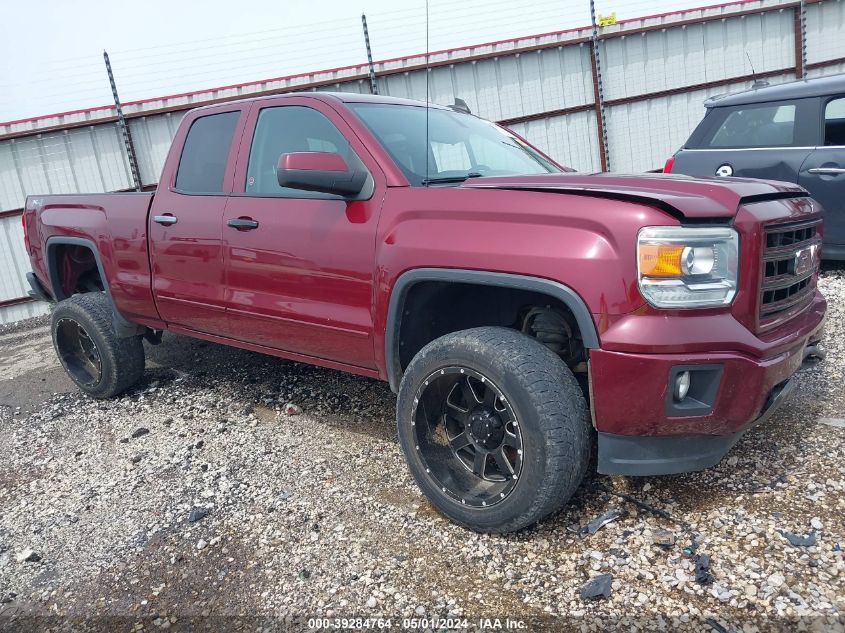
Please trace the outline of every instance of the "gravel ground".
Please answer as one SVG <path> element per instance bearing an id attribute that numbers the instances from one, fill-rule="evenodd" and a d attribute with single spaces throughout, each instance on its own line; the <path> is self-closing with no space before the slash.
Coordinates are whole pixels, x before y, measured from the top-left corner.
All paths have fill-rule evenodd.
<path id="1" fill-rule="evenodd" d="M 845 631 L 845 430 L 834 421 L 845 419 L 845 270 L 824 272 L 822 288 L 829 300 L 826 361 L 803 371 L 791 400 L 766 423 L 750 432 L 720 465 L 703 473 L 655 478 L 598 477 L 585 484 L 564 511 L 533 528 L 506 537 L 479 535 L 455 526 L 437 514 L 413 484 L 401 457 L 394 430 L 394 397 L 384 383 L 169 335 L 159 347 L 149 347 L 145 381 L 124 397 L 99 403 L 79 394 L 57 365 L 44 321 L 0 333 L 0 630 L 308 630 L 308 618 L 384 618 L 395 629 L 449 616 L 472 631 L 497 622 L 527 630 Z M 609 597 L 582 599 L 581 586 L 604 573 L 612 576 Z M 622 515 L 585 537 L 577 531 L 599 515 L 616 509 Z M 711 564 L 696 578 L 696 554 L 708 556 Z M 345 622 L 355 628 L 379 628 L 379 621 Z M 809 538 L 811 545 L 792 545 L 784 534 Z"/>

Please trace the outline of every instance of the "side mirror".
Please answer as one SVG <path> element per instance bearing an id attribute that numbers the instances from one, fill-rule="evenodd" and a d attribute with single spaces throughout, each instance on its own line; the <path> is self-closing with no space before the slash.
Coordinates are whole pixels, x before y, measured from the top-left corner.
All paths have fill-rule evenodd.
<path id="1" fill-rule="evenodd" d="M 347 196 L 354 196 L 361 192 L 366 182 L 367 172 L 362 168 L 351 168 L 340 154 L 329 152 L 295 152 L 282 154 L 277 162 L 277 173 L 278 183 L 282 187 Z"/>

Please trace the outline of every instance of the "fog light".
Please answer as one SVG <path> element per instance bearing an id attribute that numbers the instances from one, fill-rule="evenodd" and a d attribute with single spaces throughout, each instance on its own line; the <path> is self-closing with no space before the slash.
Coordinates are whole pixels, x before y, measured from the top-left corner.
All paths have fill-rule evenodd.
<path id="1" fill-rule="evenodd" d="M 691 382 L 689 371 L 683 371 L 677 374 L 675 385 L 675 391 L 674 395 L 675 401 L 680 402 L 684 400 L 688 394 Z"/>

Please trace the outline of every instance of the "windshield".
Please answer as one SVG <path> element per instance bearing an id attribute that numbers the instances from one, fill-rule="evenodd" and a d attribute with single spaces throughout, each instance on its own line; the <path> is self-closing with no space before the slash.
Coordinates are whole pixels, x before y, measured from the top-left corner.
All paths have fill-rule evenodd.
<path id="1" fill-rule="evenodd" d="M 426 107 L 388 104 L 350 103 L 349 107 L 356 113 L 388 152 L 413 185 L 436 183 L 460 182 L 469 177 L 543 174 L 561 171 L 523 141 L 493 123 L 468 114 L 437 108 L 428 108 L 429 118 L 428 144 L 426 144 Z M 427 154 L 428 172 L 425 164 Z"/>

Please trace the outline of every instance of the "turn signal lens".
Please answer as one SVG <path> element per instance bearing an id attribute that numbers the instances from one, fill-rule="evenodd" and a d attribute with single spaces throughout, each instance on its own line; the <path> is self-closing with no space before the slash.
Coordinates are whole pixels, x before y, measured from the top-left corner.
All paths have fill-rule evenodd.
<path id="1" fill-rule="evenodd" d="M 655 244 L 641 244 L 639 250 L 640 274 L 651 277 L 676 277 L 682 275 L 682 255 L 686 247 L 682 246 Z"/>

